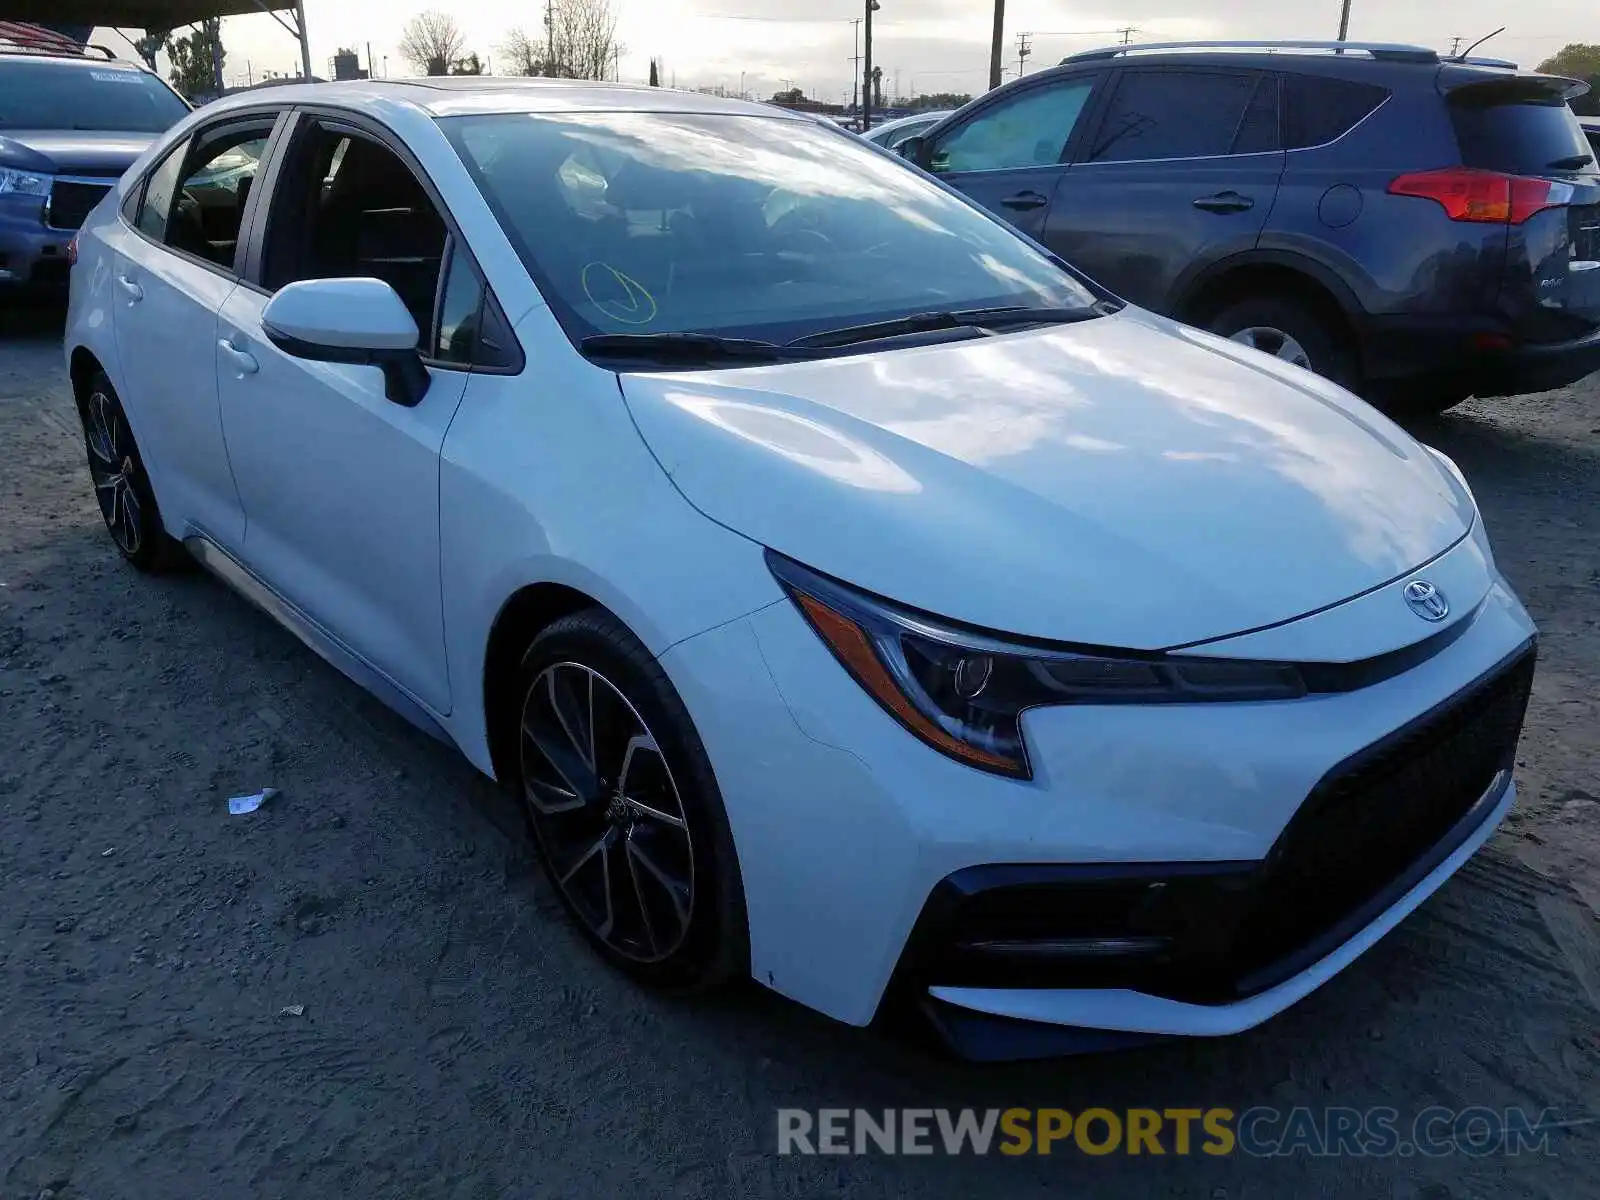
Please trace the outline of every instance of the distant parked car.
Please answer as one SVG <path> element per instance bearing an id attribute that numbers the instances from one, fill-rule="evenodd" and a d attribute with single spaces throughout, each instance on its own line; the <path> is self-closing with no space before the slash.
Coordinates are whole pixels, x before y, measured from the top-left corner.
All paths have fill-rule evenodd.
<path id="1" fill-rule="evenodd" d="M 927 133 L 940 121 L 951 114 L 949 109 L 897 118 L 872 127 L 864 136 L 869 140 L 890 149 L 895 149 L 910 137 Z"/>
<path id="2" fill-rule="evenodd" d="M 0 39 L 0 288 L 65 288 L 68 280 L 67 244 L 84 219 L 152 140 L 191 111 L 187 103 L 156 75 L 144 68 L 68 47 L 69 42 L 50 49 Z"/>
<path id="3" fill-rule="evenodd" d="M 1397 412 L 1441 411 L 1465 398 L 1537 391 L 1574 382 L 1600 366 L 1600 179 L 1594 152 L 1566 101 L 1588 90 L 1576 80 L 1519 73 L 1512 64 L 1440 59 L 1433 50 L 1402 46 L 1292 42 L 1175 44 L 1090 51 L 995 91 L 900 150 L 1129 300 L 1310 368 Z"/>
<path id="4" fill-rule="evenodd" d="M 1595 154 L 1600 157 L 1600 117 L 1581 117 L 1580 125 Z"/>

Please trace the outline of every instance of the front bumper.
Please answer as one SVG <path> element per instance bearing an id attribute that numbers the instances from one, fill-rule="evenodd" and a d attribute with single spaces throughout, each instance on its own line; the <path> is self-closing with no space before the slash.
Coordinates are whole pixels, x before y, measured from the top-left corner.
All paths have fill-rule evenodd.
<path id="1" fill-rule="evenodd" d="M 936 1031 L 952 1049 L 970 1059 L 989 1061 L 1011 1060 L 1138 1044 L 1162 1036 L 1226 1036 L 1252 1028 L 1304 998 L 1358 958 L 1443 885 L 1487 841 L 1514 804 L 1516 790 L 1508 771 L 1501 772 L 1448 835 L 1368 903 L 1305 948 L 1324 951 L 1272 986 L 1230 1002 L 1206 1004 L 1125 988 L 998 988 L 930 986 L 924 1004 Z M 1294 955 L 1297 966 L 1308 955 Z"/>
<path id="2" fill-rule="evenodd" d="M 67 248 L 74 231 L 49 228 L 43 221 L 43 201 L 37 198 L 6 196 L 0 206 L 0 289 L 16 290 L 25 289 L 63 291 L 68 287 L 69 271 Z"/>
<path id="3" fill-rule="evenodd" d="M 1280 970 L 1246 995 L 1227 991 L 1252 971 L 1215 969 L 1200 982 L 1098 973 L 1083 987 L 1067 976 L 927 973 L 913 932 L 944 881 L 972 868 L 1118 870 L 1134 863 L 1156 880 L 1184 873 L 1216 884 L 1214 925 L 1245 920 L 1216 899 L 1228 881 L 1264 868 L 1321 782 L 1358 755 L 1470 689 L 1534 637 L 1533 625 L 1472 538 L 1465 540 L 1427 570 L 1471 616 L 1458 638 L 1409 670 L 1354 691 L 1285 702 L 1165 706 L 1079 706 L 1031 711 L 1024 720 L 1036 777 L 1022 782 L 979 773 L 930 750 L 892 720 L 850 679 L 787 600 L 677 645 L 661 657 L 702 735 L 724 794 L 745 887 L 753 975 L 779 992 L 853 1025 L 870 1022 L 887 996 L 970 1014 L 1130 1033 L 1208 1032 L 1170 1019 L 1176 1011 L 1210 1012 L 1218 1033 L 1247 1028 L 1300 997 L 1350 961 L 1443 881 L 1478 844 L 1469 838 L 1385 908 L 1325 950 L 1315 936 L 1350 916 L 1370 894 L 1329 915 L 1323 930 L 1246 925 L 1245 945 L 1269 948 L 1245 967 Z M 1398 581 L 1361 599 L 1259 636 L 1262 657 L 1282 657 L 1287 643 L 1305 660 L 1340 661 L 1395 649 L 1396 637 L 1415 639 Z M 1450 822 L 1437 813 L 1382 885 L 1390 885 L 1446 839 Z M 1179 947 L 1191 968 L 1230 952 L 1203 939 Z M 1512 796 L 1508 787 L 1476 829 L 1486 838 Z M 1096 1019 L 1095 1012 L 1136 1014 L 1128 1020 Z M 1364 816 L 1382 830 L 1385 816 L 1368 807 Z M 1213 651 L 1235 656 L 1252 638 Z M 1148 996 L 1150 1007 L 1128 1005 L 1126 995 Z M 1367 613 L 1352 632 L 1349 609 Z"/>

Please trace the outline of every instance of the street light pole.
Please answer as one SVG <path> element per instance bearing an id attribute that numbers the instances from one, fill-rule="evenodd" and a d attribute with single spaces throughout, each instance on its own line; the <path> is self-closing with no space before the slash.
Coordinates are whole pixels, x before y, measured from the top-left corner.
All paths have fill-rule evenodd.
<path id="1" fill-rule="evenodd" d="M 989 86 L 991 90 L 1000 86 L 1002 75 L 1002 45 L 1004 33 L 1004 0 L 994 0 L 994 11 L 989 74 Z"/>
<path id="2" fill-rule="evenodd" d="M 880 8 L 879 0 L 865 0 L 864 32 L 864 69 L 862 81 L 863 98 L 861 108 L 861 132 L 865 132 L 871 128 L 872 92 L 873 71 L 872 62 L 872 13 Z"/>

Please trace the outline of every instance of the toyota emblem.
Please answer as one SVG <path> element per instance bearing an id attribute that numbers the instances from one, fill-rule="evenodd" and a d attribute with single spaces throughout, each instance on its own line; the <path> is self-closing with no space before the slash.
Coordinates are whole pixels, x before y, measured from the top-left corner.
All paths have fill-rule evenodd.
<path id="1" fill-rule="evenodd" d="M 1425 580 L 1414 580 L 1405 586 L 1403 593 L 1406 602 L 1413 612 L 1424 620 L 1435 622 L 1443 620 L 1449 613 L 1449 605 L 1444 595 L 1431 583 Z"/>

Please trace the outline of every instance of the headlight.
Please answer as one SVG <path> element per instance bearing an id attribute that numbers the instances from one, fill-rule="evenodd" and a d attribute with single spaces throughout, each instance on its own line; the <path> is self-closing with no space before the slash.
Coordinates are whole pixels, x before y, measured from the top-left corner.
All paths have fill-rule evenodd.
<path id="1" fill-rule="evenodd" d="M 1158 653 L 1109 652 L 1012 641 L 945 622 L 858 591 L 767 550 L 767 564 L 832 653 L 881 706 L 927 744 L 970 766 L 1018 778 L 1032 778 L 1019 720 L 1026 708 L 1069 704 L 1142 704 L 1293 699 L 1307 695 L 1307 686 L 1296 666 L 1278 663 L 1178 657 Z"/>
<path id="2" fill-rule="evenodd" d="M 24 171 L 12 168 L 0 167 L 0 195 L 12 194 L 43 197 L 49 194 L 53 180 L 51 175 Z"/>

